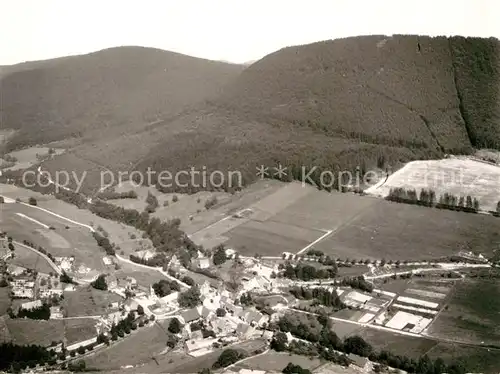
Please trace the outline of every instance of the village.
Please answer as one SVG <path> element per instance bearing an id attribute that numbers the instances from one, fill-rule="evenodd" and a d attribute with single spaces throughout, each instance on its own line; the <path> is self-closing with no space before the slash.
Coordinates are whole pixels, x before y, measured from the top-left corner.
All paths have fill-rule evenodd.
<path id="1" fill-rule="evenodd" d="M 71 361 L 79 357 L 85 358 L 121 339 L 133 339 L 126 334 L 154 323 L 160 324 L 172 335 L 166 343 L 166 352 L 182 352 L 194 358 L 205 356 L 217 350 L 256 340 L 265 342 L 259 353 L 268 350 L 277 332 L 269 327 L 275 325 L 285 316 L 291 314 L 319 316 L 326 312 L 332 321 L 340 326 L 379 329 L 409 336 L 426 336 L 426 330 L 442 308 L 446 293 L 420 289 L 408 289 L 398 293 L 383 288 L 388 279 L 392 280 L 426 276 L 426 270 L 448 278 L 461 277 L 458 268 L 491 266 L 482 256 L 467 252 L 458 253 L 454 263 L 382 263 L 376 261 L 371 264 L 337 259 L 326 264 L 324 255 L 313 250 L 301 256 L 285 253 L 280 258 L 244 257 L 232 249 L 220 247 L 224 252 L 224 265 L 237 267 L 238 279 L 215 279 L 204 276 L 194 281 L 191 276 L 204 274 L 215 269 L 214 258 L 199 252 L 188 270 L 173 254 L 166 271 L 156 268 L 152 271 L 158 272 L 158 281 L 147 285 L 128 275 L 118 275 L 114 272 L 92 276 L 74 267 L 74 257 L 54 257 L 57 271 L 46 274 L 9 263 L 14 251 L 9 251 L 3 239 L 3 277 L 9 284 L 13 304 L 8 313 L 13 318 L 26 318 L 59 320 L 70 319 L 61 304 L 65 296 L 82 287 L 94 287 L 115 295 L 118 301 L 110 302 L 105 311 L 93 316 L 95 331 L 94 336 L 69 344 L 63 341 L 54 342 L 51 347 L 59 356 L 60 362 Z M 346 269 L 357 276 L 328 279 L 312 276 L 293 275 L 306 267 L 308 272 L 317 269 Z M 371 372 L 375 364 L 365 357 L 350 353 L 345 356 L 350 367 L 361 372 Z M 115 269 L 116 256 L 104 256 L 101 261 L 110 269 Z M 288 332 L 286 336 L 289 343 L 302 340 Z M 326 293 L 330 295 L 327 303 L 319 301 L 319 295 Z M 228 370 L 223 373 L 247 373 L 244 368 L 237 371 Z M 139 254 L 145 258 L 155 254 L 145 252 Z"/>

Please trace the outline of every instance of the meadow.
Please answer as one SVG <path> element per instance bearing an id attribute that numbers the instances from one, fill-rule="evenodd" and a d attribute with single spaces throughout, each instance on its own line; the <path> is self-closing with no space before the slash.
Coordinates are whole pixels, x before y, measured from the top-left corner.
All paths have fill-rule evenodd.
<path id="1" fill-rule="evenodd" d="M 110 292 L 97 290 L 89 286 L 72 291 L 64 292 L 64 300 L 62 304 L 66 313 L 67 317 L 89 316 L 100 315 L 108 311 L 111 303 L 121 300 L 121 297 Z"/>
<path id="2" fill-rule="evenodd" d="M 75 266 L 84 265 L 93 269 L 104 271 L 104 265 L 101 258 L 105 255 L 103 249 L 99 248 L 95 240 L 89 230 L 80 226 L 58 218 L 41 210 L 20 204 L 5 204 L 2 208 L 2 228 L 17 241 L 27 240 L 37 246 L 41 246 L 55 257 L 75 257 Z M 54 230 L 48 229 L 47 227 L 54 227 Z M 30 257 L 37 256 L 33 252 Z M 33 223 L 30 219 L 37 221 Z"/>
<path id="3" fill-rule="evenodd" d="M 46 346 L 50 345 L 53 341 L 63 341 L 65 335 L 64 322 L 61 320 L 47 320 L 15 319 L 6 318 L 5 320 L 12 339 L 14 343 L 21 345 L 37 344 Z"/>
<path id="4" fill-rule="evenodd" d="M 402 335 L 370 328 L 366 328 L 355 332 L 353 335 L 361 336 L 366 341 L 374 347 L 374 349 L 378 351 L 385 350 L 397 355 L 403 355 L 412 358 L 417 358 L 423 355 L 436 345 L 438 343 L 432 339 L 424 338 L 420 338 Z"/>
<path id="5" fill-rule="evenodd" d="M 352 220 L 340 228 L 329 237 L 317 244 L 315 248 L 335 257 L 363 259 L 383 259 L 396 261 L 437 259 L 455 254 L 461 250 L 472 250 L 483 254 L 487 256 L 492 254 L 492 243 L 500 241 L 500 220 L 487 215 L 463 213 L 434 209 L 412 205 L 400 204 L 379 200 Z"/>
<path id="6" fill-rule="evenodd" d="M 166 344 L 168 340 L 168 333 L 156 324 L 150 326 L 144 327 L 132 332 L 131 335 L 122 340 L 115 342 L 109 347 L 103 349 L 85 358 L 88 367 L 93 369 L 106 370 L 118 369 L 124 366 L 148 363 L 153 361 L 153 357 L 167 348 Z"/>
<path id="7" fill-rule="evenodd" d="M 500 286 L 495 279 L 466 279 L 455 286 L 450 300 L 445 308 L 431 325 L 428 330 L 428 334 L 435 337 L 452 339 L 458 341 L 497 345 L 500 341 L 500 315 L 498 312 L 500 309 Z"/>

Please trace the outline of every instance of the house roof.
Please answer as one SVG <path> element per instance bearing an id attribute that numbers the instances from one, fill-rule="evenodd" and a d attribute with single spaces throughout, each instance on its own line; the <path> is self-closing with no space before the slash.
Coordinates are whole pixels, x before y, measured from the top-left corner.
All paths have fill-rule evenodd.
<path id="1" fill-rule="evenodd" d="M 185 344 L 188 351 L 192 351 L 204 348 L 209 347 L 218 339 L 201 339 L 197 340 L 186 340 Z"/>
<path id="2" fill-rule="evenodd" d="M 191 333 L 190 338 L 192 340 L 202 340 L 203 338 L 203 334 L 201 330 L 198 330 Z"/>
<path id="3" fill-rule="evenodd" d="M 186 324 L 187 323 L 198 319 L 201 317 L 197 309 L 198 308 L 192 308 L 182 313 L 181 316 L 184 320 Z"/>
<path id="4" fill-rule="evenodd" d="M 246 334 L 250 328 L 250 325 L 246 323 L 239 323 L 236 329 L 236 333 L 239 334 Z"/>
<path id="5" fill-rule="evenodd" d="M 252 310 L 248 312 L 246 316 L 247 321 L 251 323 L 252 322 L 259 322 L 263 317 L 263 316 L 260 312 L 253 310 Z"/>
<path id="6" fill-rule="evenodd" d="M 208 308 L 204 307 L 203 307 L 201 312 L 201 316 L 204 318 L 207 318 L 211 312 Z"/>
<path id="7" fill-rule="evenodd" d="M 359 356 L 351 353 L 351 354 L 348 355 L 348 359 L 355 365 L 359 367 L 364 368 L 368 361 L 368 359 L 364 357 Z"/>

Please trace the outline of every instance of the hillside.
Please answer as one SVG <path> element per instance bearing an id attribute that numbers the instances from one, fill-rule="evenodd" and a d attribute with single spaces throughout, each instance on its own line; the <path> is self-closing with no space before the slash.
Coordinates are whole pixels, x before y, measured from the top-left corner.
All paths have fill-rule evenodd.
<path id="1" fill-rule="evenodd" d="M 468 153 L 474 147 L 497 147 L 500 134 L 499 117 L 500 110 L 498 41 L 473 38 L 434 38 L 418 36 L 370 36 L 337 40 L 286 48 L 269 55 L 244 70 L 234 82 L 226 86 L 223 93 L 205 108 L 205 113 L 195 120 L 188 117 L 171 122 L 168 126 L 196 124 L 196 132 L 176 133 L 166 148 L 165 141 L 153 148 L 140 164 L 141 169 L 151 165 L 158 169 L 176 170 L 203 161 L 208 168 L 223 170 L 239 168 L 252 180 L 256 165 L 274 165 L 280 162 L 286 166 L 315 165 L 321 170 L 352 170 L 358 165 L 365 170 L 374 166 L 393 165 L 414 159 L 439 157 L 446 153 Z M 181 146 L 188 140 L 190 145 L 189 150 Z"/>
<path id="2" fill-rule="evenodd" d="M 219 95 L 205 95 L 206 91 L 214 92 L 213 85 L 204 85 L 193 77 L 192 84 L 198 97 L 209 98 L 195 105 L 185 104 L 195 94 L 175 80 L 177 90 L 156 101 L 143 99 L 158 96 L 158 79 L 149 79 L 149 75 L 128 76 L 114 61 L 114 80 L 103 76 L 105 58 L 101 56 L 95 69 L 92 55 L 79 57 L 87 60 L 77 64 L 97 73 L 78 94 L 88 111 L 76 113 L 76 108 L 67 105 L 69 99 L 61 96 L 55 87 L 49 104 L 54 109 L 61 99 L 67 131 L 86 136 L 85 141 L 45 165 L 50 170 L 67 169 L 92 172 L 87 186 L 95 190 L 97 172 L 106 168 L 116 171 L 152 168 L 171 172 L 204 166 L 209 170 L 240 170 L 247 184 L 255 179 L 255 167 L 264 164 L 271 166 L 281 163 L 288 166 L 294 178 L 299 178 L 302 165 L 317 166 L 319 170 L 354 170 L 358 165 L 364 170 L 398 164 L 416 159 L 441 157 L 446 153 L 468 153 L 475 147 L 500 148 L 499 43 L 496 39 L 428 37 L 418 36 L 369 36 L 343 39 L 285 48 L 267 56 L 246 68 L 218 63 L 210 66 L 224 77 Z M 107 87 L 119 87 L 120 95 L 100 101 L 88 94 L 102 91 Z M 59 118 L 62 114 L 52 115 L 38 103 L 34 93 L 32 106 L 40 109 L 40 118 Z M 88 127 L 99 128 L 99 137 L 90 137 Z M 142 55 L 139 49 L 126 50 L 119 53 Z M 120 132 L 103 129 L 121 123 Z M 20 118 L 32 118 L 19 107 Z M 142 105 L 130 105 L 136 98 Z M 115 55 L 116 50 L 100 52 Z M 181 60 L 190 58 L 171 54 Z M 62 135 L 57 124 L 52 125 Z M 144 50 L 153 54 L 161 52 Z"/>
<path id="3" fill-rule="evenodd" d="M 241 72 L 243 66 L 205 60 L 156 49 L 137 47 L 119 47 L 84 55 L 44 61 L 26 63 L 3 68 L 2 89 L 2 127 L 20 130 L 10 143 L 10 149 L 74 137 L 96 138 L 92 131 L 104 132 L 119 126 L 119 132 L 113 132 L 113 136 L 127 133 L 131 126 L 137 129 L 141 125 L 178 113 L 187 107 L 216 93 L 228 81 Z"/>

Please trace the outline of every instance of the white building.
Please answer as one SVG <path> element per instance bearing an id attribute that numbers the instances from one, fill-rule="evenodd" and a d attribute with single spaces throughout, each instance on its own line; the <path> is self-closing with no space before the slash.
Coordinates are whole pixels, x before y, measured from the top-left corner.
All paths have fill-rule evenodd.
<path id="1" fill-rule="evenodd" d="M 187 340 L 185 343 L 185 349 L 187 353 L 193 356 L 199 356 L 194 352 L 202 350 L 204 351 L 209 349 L 212 347 L 213 343 L 217 341 L 217 339 L 213 338 L 207 338 L 209 339 L 193 340 Z"/>

